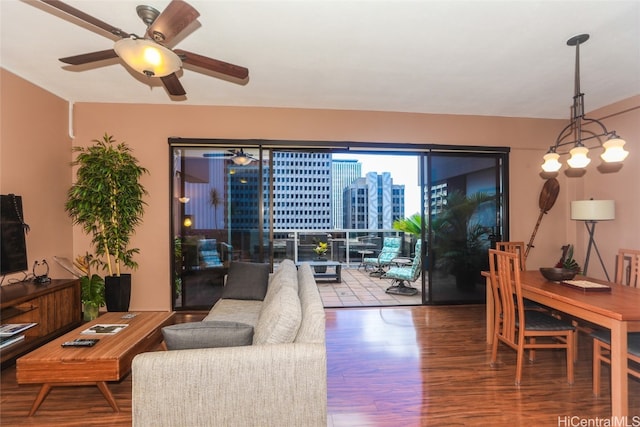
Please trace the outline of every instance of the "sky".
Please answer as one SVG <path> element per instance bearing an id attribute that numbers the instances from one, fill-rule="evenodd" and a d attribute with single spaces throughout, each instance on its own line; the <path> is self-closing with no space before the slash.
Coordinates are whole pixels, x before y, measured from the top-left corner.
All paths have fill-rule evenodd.
<path id="1" fill-rule="evenodd" d="M 394 184 L 401 184 L 405 185 L 405 216 L 408 217 L 420 211 L 420 192 L 418 176 L 418 157 L 409 155 L 371 154 L 343 153 L 333 153 L 333 159 L 354 159 L 359 161 L 362 165 L 362 176 L 364 176 L 369 172 L 376 172 L 379 174 L 383 172 L 390 172 Z"/>

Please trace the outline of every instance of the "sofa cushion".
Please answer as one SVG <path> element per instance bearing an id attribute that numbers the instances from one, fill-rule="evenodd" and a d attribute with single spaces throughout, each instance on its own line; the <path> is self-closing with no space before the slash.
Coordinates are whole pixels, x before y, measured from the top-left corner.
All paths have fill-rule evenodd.
<path id="1" fill-rule="evenodd" d="M 284 259 L 276 269 L 274 273 L 270 278 L 264 300 L 264 304 L 269 304 L 272 298 L 276 295 L 280 288 L 285 286 L 290 287 L 295 291 L 298 292 L 297 268 L 292 260 Z"/>
<path id="2" fill-rule="evenodd" d="M 242 323 L 223 321 L 205 321 L 201 322 L 192 322 L 176 324 L 162 328 L 162 332 L 166 345 L 169 350 L 204 348 L 246 346 L 252 344 L 253 334 L 253 327 Z"/>
<path id="3" fill-rule="evenodd" d="M 242 262 L 231 262 L 228 273 L 227 279 L 222 294 L 223 299 L 259 300 L 263 300 L 265 296 L 269 279 L 270 268 L 269 264 Z"/>
<path id="4" fill-rule="evenodd" d="M 291 343 L 295 338 L 301 323 L 302 315 L 299 297 L 297 293 L 289 287 L 282 287 L 273 297 L 268 304 L 264 304 L 254 331 L 253 344 L 261 345 L 264 344 L 272 344 Z"/>
<path id="5" fill-rule="evenodd" d="M 252 300 L 220 299 L 214 305 L 207 316 L 202 321 L 226 321 L 237 322 L 255 326 L 257 322 L 263 305 L 263 301 Z"/>

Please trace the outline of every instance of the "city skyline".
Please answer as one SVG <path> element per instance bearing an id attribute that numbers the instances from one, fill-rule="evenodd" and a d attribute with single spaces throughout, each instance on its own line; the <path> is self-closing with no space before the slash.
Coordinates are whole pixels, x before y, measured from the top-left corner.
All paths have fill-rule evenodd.
<path id="1" fill-rule="evenodd" d="M 394 184 L 405 185 L 405 214 L 407 218 L 415 213 L 420 212 L 420 191 L 418 175 L 419 171 L 418 162 L 419 156 L 404 155 L 340 153 L 333 153 L 332 158 L 341 160 L 346 159 L 359 161 L 362 165 L 362 176 L 364 177 L 369 172 L 375 172 L 378 174 L 385 172 L 389 172 L 393 178 Z"/>

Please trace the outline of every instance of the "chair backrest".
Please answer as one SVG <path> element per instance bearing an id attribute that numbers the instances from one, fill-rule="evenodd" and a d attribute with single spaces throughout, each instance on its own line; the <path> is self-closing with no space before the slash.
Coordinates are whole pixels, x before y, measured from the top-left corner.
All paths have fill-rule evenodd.
<path id="1" fill-rule="evenodd" d="M 223 265 L 218 252 L 217 247 L 217 239 L 200 239 L 197 246 L 198 250 L 199 263 L 200 267 L 207 268 L 218 267 Z"/>
<path id="2" fill-rule="evenodd" d="M 421 249 L 421 239 L 417 239 L 415 246 L 415 252 L 411 269 L 411 281 L 416 281 L 419 276 L 421 272 L 421 264 L 422 260 Z"/>
<path id="3" fill-rule="evenodd" d="M 489 256 L 490 278 L 496 311 L 495 315 L 496 321 L 495 325 L 502 325 L 496 331 L 502 338 L 517 346 L 519 338 L 516 326 L 518 324 L 524 327 L 524 307 L 521 287 L 520 274 L 519 255 L 512 252 L 493 250 L 489 250 Z"/>
<path id="4" fill-rule="evenodd" d="M 633 287 L 640 287 L 640 281 L 639 277 L 640 271 L 640 250 L 628 249 L 619 249 L 617 256 L 616 271 L 615 282 L 621 284 Z"/>
<path id="5" fill-rule="evenodd" d="M 383 246 L 379 254 L 378 259 L 379 263 L 390 263 L 393 259 L 398 257 L 400 252 L 401 242 L 401 237 L 385 237 L 384 239 Z"/>
<path id="6" fill-rule="evenodd" d="M 516 253 L 519 255 L 519 259 L 521 271 L 526 271 L 525 250 L 525 246 L 524 242 L 518 241 L 504 241 L 502 242 L 496 242 L 496 250 Z"/>

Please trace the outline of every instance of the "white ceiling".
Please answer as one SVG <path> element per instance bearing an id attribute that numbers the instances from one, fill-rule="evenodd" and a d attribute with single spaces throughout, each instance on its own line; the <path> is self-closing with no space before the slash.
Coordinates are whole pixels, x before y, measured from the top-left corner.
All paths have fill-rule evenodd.
<path id="1" fill-rule="evenodd" d="M 185 69 L 180 80 L 187 93 L 186 99 L 172 100 L 157 80 L 135 75 L 114 59 L 79 70 L 59 62 L 57 58 L 113 48 L 112 36 L 89 26 L 36 0 L 0 0 L 1 35 L 0 66 L 70 101 L 191 105 L 257 106 L 560 118 L 568 118 L 573 93 L 575 48 L 565 45 L 568 37 L 587 32 L 592 38 L 581 47 L 581 85 L 588 111 L 640 93 L 640 0 L 560 1 L 451 1 L 261 0 L 188 0 L 201 14 L 195 29 L 190 27 L 174 47 L 247 67 L 251 76 L 244 86 Z M 144 34 L 145 26 L 134 11 L 138 4 L 148 4 L 162 11 L 170 0 L 66 0 L 68 4 L 129 33 Z"/>

